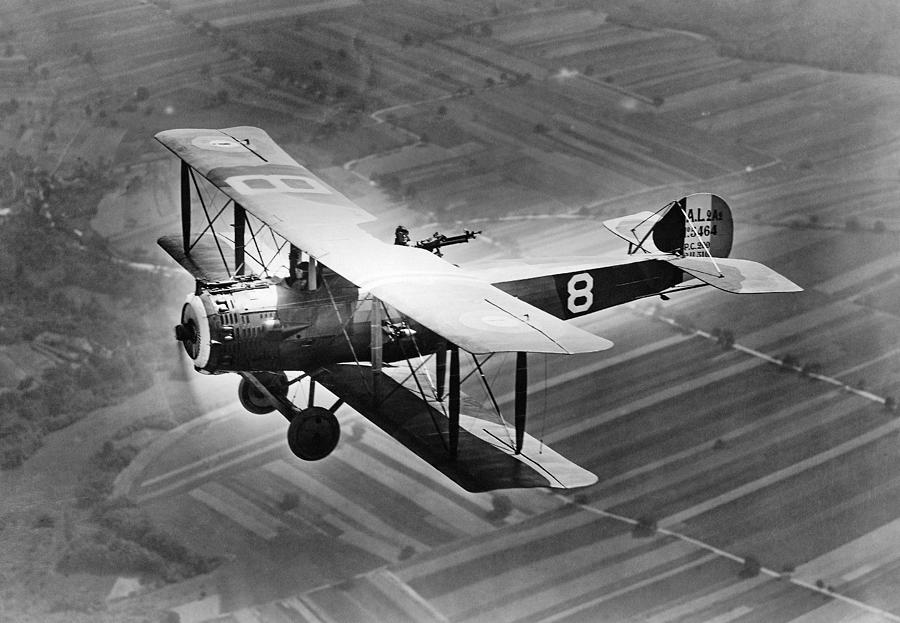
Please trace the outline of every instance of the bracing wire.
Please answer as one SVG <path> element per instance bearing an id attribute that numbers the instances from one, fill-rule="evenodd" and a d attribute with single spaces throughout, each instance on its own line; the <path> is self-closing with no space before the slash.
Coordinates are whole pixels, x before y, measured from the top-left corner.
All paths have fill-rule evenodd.
<path id="1" fill-rule="evenodd" d="M 510 448 L 515 448 L 514 443 L 511 436 L 510 437 L 508 426 L 504 418 L 491 388 L 483 371 L 481 363 L 478 360 L 475 354 L 470 354 L 479 374 L 483 386 L 491 401 L 500 424 L 501 424 L 507 437 Z"/>
<path id="2" fill-rule="evenodd" d="M 446 451 L 449 451 L 449 444 L 445 441 L 440 427 L 434 415 L 434 410 L 430 408 L 424 391 L 416 373 L 425 366 L 425 361 L 414 339 L 412 339 L 420 361 L 419 366 L 414 369 L 411 360 L 406 354 L 406 350 L 401 341 L 398 344 L 410 370 L 410 376 L 414 381 L 435 429 L 439 434 L 439 438 Z M 433 394 L 437 399 L 437 392 L 426 367 L 425 372 Z M 378 299 L 374 299 L 381 304 L 384 312 L 384 317 L 391 323 L 391 317 L 384 303 Z M 441 410 L 444 416 L 449 418 L 443 401 L 438 401 L 441 406 Z M 404 384 L 400 383 L 386 396 L 385 401 Z M 404 381 L 408 380 L 409 376 Z"/>
<path id="3" fill-rule="evenodd" d="M 344 337 L 349 347 L 358 371 L 363 381 L 365 387 L 369 387 L 365 375 L 362 371 L 361 364 L 345 326 L 342 316 L 334 298 L 327 280 L 323 271 L 319 276 L 321 281 L 325 286 L 327 292 L 334 311 L 340 325 Z"/>
<path id="4" fill-rule="evenodd" d="M 219 253 L 226 271 L 230 279 L 232 273 L 230 270 L 219 240 L 214 228 L 213 223 L 221 214 L 229 204 L 230 200 L 224 204 L 214 218 L 210 218 L 208 209 L 195 175 L 193 168 L 189 169 L 191 179 L 204 212 L 208 225 L 197 238 L 198 241 L 204 235 L 206 231 L 210 231 Z M 194 244 L 187 250 L 190 251 Z"/>
<path id="5" fill-rule="evenodd" d="M 437 401 L 438 399 L 436 383 L 432 379 L 427 367 L 423 367 L 425 363 L 425 360 L 423 355 L 414 336 L 412 336 L 411 340 L 415 349 L 418 358 L 420 362 L 419 368 L 423 368 L 427 380 L 433 397 Z M 392 320 L 384 302 L 379 300 L 382 306 L 386 318 L 390 323 Z M 402 343 L 400 341 L 401 350 L 405 353 Z M 425 397 L 424 392 L 422 395 L 424 400 Z"/>
<path id="6" fill-rule="evenodd" d="M 653 230 L 652 226 L 645 235 L 639 240 L 637 236 L 637 229 L 649 220 L 661 212 L 667 211 L 678 203 L 674 201 L 667 204 L 638 223 L 636 226 L 631 229 L 631 232 L 637 242 L 636 247 L 646 253 L 650 252 L 643 248 L 643 244 L 651 234 Z"/>

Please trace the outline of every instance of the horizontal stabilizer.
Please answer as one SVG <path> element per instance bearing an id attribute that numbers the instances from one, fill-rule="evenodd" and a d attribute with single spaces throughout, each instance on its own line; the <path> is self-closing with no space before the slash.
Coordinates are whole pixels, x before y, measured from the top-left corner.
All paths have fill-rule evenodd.
<path id="1" fill-rule="evenodd" d="M 764 265 L 753 261 L 730 258 L 718 258 L 714 261 L 707 257 L 674 257 L 665 259 L 669 263 L 679 268 L 693 277 L 721 290 L 733 293 L 765 293 L 802 291 L 802 288 L 785 277 Z"/>
<path id="2" fill-rule="evenodd" d="M 648 239 L 649 234 L 665 213 L 663 212 L 654 213 L 647 211 L 603 221 L 603 225 L 611 232 L 630 244 L 639 245 L 644 241 L 643 247 L 650 252 L 658 251 L 652 243 L 652 239 Z"/>

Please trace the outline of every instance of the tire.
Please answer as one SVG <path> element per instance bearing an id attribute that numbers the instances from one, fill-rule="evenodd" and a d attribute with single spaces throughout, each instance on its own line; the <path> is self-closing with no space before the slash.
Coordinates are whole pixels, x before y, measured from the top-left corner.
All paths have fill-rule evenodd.
<path id="1" fill-rule="evenodd" d="M 252 414 L 263 415 L 273 412 L 275 408 L 264 394 L 258 390 L 256 386 L 245 378 L 241 378 L 238 390 L 238 397 L 243 407 Z M 258 377 L 275 396 L 286 397 L 288 386 L 286 374 L 282 373 L 257 373 Z"/>
<path id="2" fill-rule="evenodd" d="M 335 449 L 340 437 L 340 425 L 335 415 L 327 409 L 315 406 L 297 412 L 290 422 L 287 434 L 288 445 L 295 456 L 306 461 L 316 461 L 326 457 Z"/>

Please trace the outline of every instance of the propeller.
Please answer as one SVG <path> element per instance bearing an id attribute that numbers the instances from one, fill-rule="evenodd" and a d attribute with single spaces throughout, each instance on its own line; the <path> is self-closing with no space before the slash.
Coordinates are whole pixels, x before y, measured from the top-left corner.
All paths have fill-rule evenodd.
<path id="1" fill-rule="evenodd" d="M 178 339 L 174 343 L 175 351 L 171 359 L 170 370 L 168 377 L 168 390 L 163 398 L 163 402 L 168 406 L 175 420 L 180 422 L 185 420 L 185 416 L 192 417 L 199 412 L 202 404 L 195 385 L 200 379 L 194 368 L 193 360 L 186 350 L 191 347 L 191 342 Z M 179 325 L 177 329 L 181 329 L 183 325 Z"/>

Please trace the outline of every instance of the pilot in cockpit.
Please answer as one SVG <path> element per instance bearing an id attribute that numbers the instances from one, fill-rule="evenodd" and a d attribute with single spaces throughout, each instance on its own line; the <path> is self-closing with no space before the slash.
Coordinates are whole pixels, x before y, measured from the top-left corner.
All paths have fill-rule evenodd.
<path id="1" fill-rule="evenodd" d="M 306 290 L 308 285 L 309 273 L 309 261 L 301 261 L 301 255 L 299 249 L 292 247 L 288 258 L 289 276 L 285 281 L 287 285 L 296 290 Z"/>
<path id="2" fill-rule="evenodd" d="M 394 245 L 404 246 L 408 246 L 410 241 L 409 230 L 402 225 L 398 225 L 395 231 L 395 236 Z"/>

